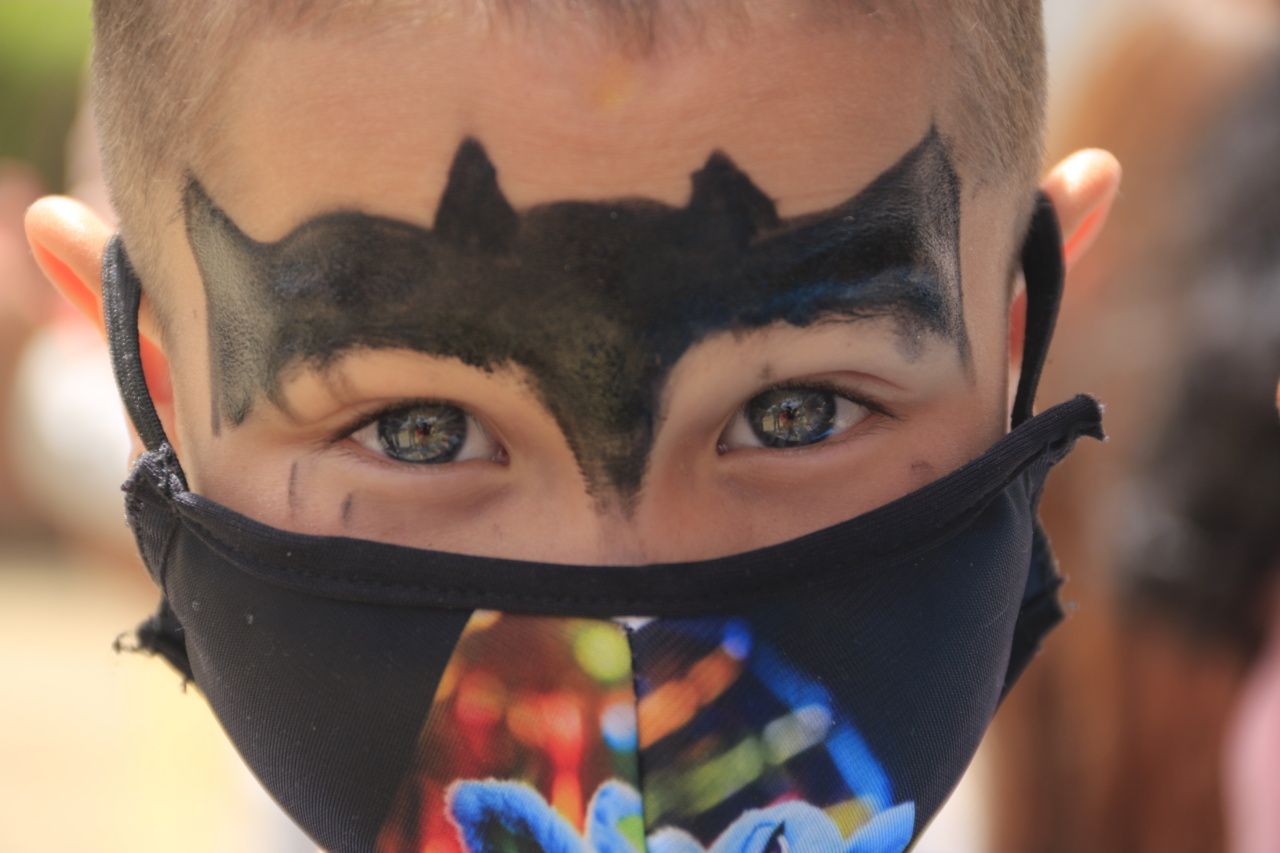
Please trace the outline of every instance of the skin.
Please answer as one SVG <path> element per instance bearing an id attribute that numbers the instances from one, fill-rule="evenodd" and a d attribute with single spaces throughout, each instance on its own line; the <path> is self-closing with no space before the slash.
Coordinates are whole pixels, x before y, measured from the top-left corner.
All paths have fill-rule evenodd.
<path id="1" fill-rule="evenodd" d="M 485 370 L 457 360 L 405 349 L 353 349 L 318 371 L 299 364 L 281 374 L 279 404 L 256 405 L 237 426 L 215 431 L 204 286 L 184 228 L 178 175 L 161 207 L 175 211 L 166 228 L 163 264 L 174 299 L 168 340 L 144 353 L 153 395 L 194 490 L 274 527 L 478 554 L 575 563 L 627 564 L 704 558 L 749 550 L 829 526 L 900 497 L 975 457 L 1005 432 L 1021 339 L 1021 298 L 1010 299 L 1009 271 L 1030 191 L 960 171 L 959 260 L 967 359 L 946 336 L 926 335 L 915 355 L 905 355 L 894 320 L 774 325 L 706 334 L 685 351 L 661 383 L 644 477 L 629 502 L 599 501 L 564 432 L 524 368 L 508 363 Z M 781 8 L 763 7 L 750 34 L 731 38 L 711 30 L 704 42 L 629 59 L 585 34 L 555 41 L 465 19 L 356 39 L 270 37 L 252 45 L 222 98 L 215 150 L 198 182 L 249 238 L 274 243 L 314 217 L 345 210 L 430 228 L 456 151 L 463 138 L 480 139 L 516 212 L 558 202 L 644 199 L 678 209 L 690 203 L 690 178 L 719 150 L 789 219 L 827 210 L 853 197 L 901 159 L 933 127 L 947 135 L 951 72 L 940 33 L 868 22 L 851 29 L 815 26 Z M 363 418 L 400 400 L 449 400 L 482 422 L 500 451 L 441 467 L 393 464 L 343 435 Z M 726 441 L 745 402 L 779 381 L 832 384 L 882 407 L 837 436 L 805 449 L 770 449 Z M 47 275 L 90 316 L 99 316 L 98 271 L 108 231 L 92 213 L 66 200 L 50 199 L 31 209 L 27 234 Z M 1058 207 L 1075 258 L 1099 228 L 1119 178 L 1110 156 L 1086 151 L 1050 174 L 1045 186 Z M 154 329 L 145 310 L 141 330 L 155 344 Z"/>
<path id="2" fill-rule="evenodd" d="M 1280 821 L 1275 808 L 1277 758 L 1280 754 L 1280 584 L 1272 584 L 1270 591 L 1270 627 L 1266 644 L 1249 672 L 1227 732 L 1223 764 L 1226 792 L 1225 802 L 1233 851 L 1240 853 L 1258 853 L 1275 849 L 1280 842 Z M 1280 384 L 1275 397 L 1280 411 Z"/>
<path id="3" fill-rule="evenodd" d="M 1280 842 L 1280 819 L 1275 808 L 1280 750 L 1280 584 L 1273 584 L 1270 594 L 1270 635 L 1257 660 L 1251 666 L 1232 718 L 1227 728 L 1223 762 L 1226 811 L 1232 852 L 1237 853 L 1263 853 L 1275 850 Z"/>
<path id="4" fill-rule="evenodd" d="M 941 136 L 934 131 L 858 195 L 833 209 L 790 220 L 778 220 L 772 204 L 729 159 L 716 152 L 692 179 L 695 189 L 688 205 L 678 209 L 638 199 L 605 203 L 557 202 L 518 213 L 508 206 L 481 143 L 468 139 L 458 148 L 433 230 L 356 213 L 332 214 L 310 220 L 278 243 L 257 243 L 246 236 L 193 178 L 183 196 L 187 229 L 207 296 L 213 352 L 214 432 L 243 423 L 260 397 L 284 405 L 282 374 L 299 368 L 321 372 L 358 349 L 408 349 L 487 370 L 511 367 L 527 372 L 530 385 L 562 430 L 597 504 L 618 501 L 628 506 L 643 484 L 661 394 L 671 368 L 697 342 L 726 331 L 751 332 L 781 322 L 803 327 L 825 322 L 893 324 L 904 361 L 919 359 L 929 336 L 951 344 L 968 364 L 958 271 L 958 182 Z M 748 429 L 738 443 L 760 443 Z M 884 215 L 891 200 L 898 215 Z"/>

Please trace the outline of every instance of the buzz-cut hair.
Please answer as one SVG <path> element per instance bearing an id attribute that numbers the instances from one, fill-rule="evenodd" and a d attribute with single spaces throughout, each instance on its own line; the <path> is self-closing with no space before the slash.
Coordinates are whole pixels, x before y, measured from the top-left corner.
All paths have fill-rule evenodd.
<path id="1" fill-rule="evenodd" d="M 263 34 L 341 29 L 346 33 L 423 24 L 466 7 L 496 18 L 540 20 L 554 26 L 557 16 L 589 21 L 621 50 L 645 55 L 661 49 L 679 32 L 695 31 L 713 15 L 730 15 L 749 27 L 751 0 L 206 0 L 95 0 L 91 85 L 105 180 L 124 238 L 143 281 L 161 276 L 161 226 L 176 214 L 160 208 L 188 170 L 199 170 L 213 145 L 202 131 L 240 52 Z M 1041 166 L 1046 78 L 1041 0 L 794 0 L 827 17 L 834 26 L 874 26 L 890 19 L 941 33 L 956 70 L 948 135 L 959 171 L 982 184 L 1033 188 Z"/>

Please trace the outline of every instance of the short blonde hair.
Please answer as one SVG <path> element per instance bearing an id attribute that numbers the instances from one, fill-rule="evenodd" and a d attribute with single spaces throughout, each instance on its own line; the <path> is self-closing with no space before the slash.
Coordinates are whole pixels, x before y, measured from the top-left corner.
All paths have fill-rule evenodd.
<path id="1" fill-rule="evenodd" d="M 261 33 L 301 28 L 402 26 L 429 20 L 466 0 L 95 0 L 92 85 L 105 177 L 124 237 L 144 282 L 158 275 L 160 224 L 175 213 L 158 209 L 159 188 L 173 188 L 187 169 L 199 169 L 210 146 L 202 145 L 198 130 L 241 50 Z M 814 9 L 848 19 L 850 27 L 886 15 L 917 21 L 936 16 L 957 63 L 956 106 L 949 134 L 959 169 L 985 183 L 1033 185 L 1040 169 L 1046 77 L 1040 0 L 933 0 L 923 7 L 924 0 L 804 0 Z M 746 0 L 469 0 L 491 15 L 553 18 L 558 11 L 597 22 L 602 33 L 627 49 L 648 53 L 674 28 L 719 13 L 749 18 Z"/>

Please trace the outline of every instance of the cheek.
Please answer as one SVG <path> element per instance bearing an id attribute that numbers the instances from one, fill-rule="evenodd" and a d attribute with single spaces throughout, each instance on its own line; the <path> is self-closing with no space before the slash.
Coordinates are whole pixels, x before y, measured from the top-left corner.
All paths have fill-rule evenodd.
<path id="1" fill-rule="evenodd" d="M 965 320 L 972 348 L 974 389 L 979 404 L 995 415 L 1007 419 L 1009 404 L 1009 382 L 1011 263 L 1016 251 L 1012 238 L 1018 207 L 1009 196 L 988 194 L 982 197 L 966 199 L 963 205 L 961 259 Z"/>
<path id="2" fill-rule="evenodd" d="M 283 451 L 257 439 L 252 429 L 228 426 L 224 421 L 216 435 L 213 428 L 212 388 L 210 376 L 207 335 L 202 327 L 188 323 L 178 325 L 173 336 L 176 342 L 169 359 L 173 390 L 172 415 L 168 429 L 190 490 L 260 520 L 275 520 L 287 497 L 290 461 Z"/>
<path id="3" fill-rule="evenodd" d="M 164 348 L 172 390 L 172 412 L 166 428 L 193 492 L 203 493 L 203 474 L 209 461 L 217 458 L 212 423 L 209 347 L 204 291 L 181 224 L 174 222 L 164 228 L 164 252 L 158 268 L 174 288 L 167 307 L 168 333 Z"/>
<path id="4" fill-rule="evenodd" d="M 1008 309 L 1002 291 L 983 294 L 971 301 L 966 298 L 966 310 L 972 350 L 972 369 L 965 386 L 952 395 L 951 410 L 957 419 L 968 424 L 980 446 L 976 447 L 979 453 L 1008 431 L 1011 401 L 1009 363 Z"/>
<path id="5" fill-rule="evenodd" d="M 958 468 L 979 456 L 1007 432 L 1008 419 L 1001 390 L 989 377 L 986 382 L 975 382 L 969 389 L 957 388 L 955 392 L 939 402 L 917 425 L 913 444 L 916 454 L 911 463 L 911 475 L 914 486 L 918 487 Z"/>
<path id="6" fill-rule="evenodd" d="M 192 490 L 202 493 L 202 474 L 211 458 L 216 458 L 216 439 L 212 432 L 208 359 L 202 348 L 179 344 L 169 349 L 168 359 L 172 388 L 172 416 L 166 428 Z M 194 337 L 204 338 L 203 334 L 196 336 L 180 333 L 174 338 L 189 341 Z"/>
<path id="7" fill-rule="evenodd" d="M 176 411 L 184 413 L 189 420 L 178 419 L 182 441 L 179 457 L 191 491 L 229 507 L 249 517 L 279 527 L 290 516 L 290 492 L 296 492 L 300 472 L 295 468 L 296 455 L 256 440 L 252 430 L 224 429 L 216 436 L 212 433 L 206 380 L 204 395 L 194 386 L 189 408 L 177 407 Z"/>
<path id="8" fill-rule="evenodd" d="M 985 253 L 973 252 L 973 262 L 967 265 L 964 296 L 966 320 L 973 348 L 974 366 L 981 371 L 1002 370 L 1008 362 L 1009 342 L 1010 285 L 1007 264 L 1002 257 L 997 264 Z"/>

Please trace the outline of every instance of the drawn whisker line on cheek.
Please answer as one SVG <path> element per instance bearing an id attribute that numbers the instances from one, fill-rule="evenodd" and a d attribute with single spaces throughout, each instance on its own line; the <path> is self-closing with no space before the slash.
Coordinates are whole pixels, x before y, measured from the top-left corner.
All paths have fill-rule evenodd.
<path id="1" fill-rule="evenodd" d="M 726 155 L 716 152 L 692 178 L 693 194 L 683 209 L 640 198 L 601 203 L 563 200 L 516 212 L 503 197 L 494 168 L 478 141 L 464 140 L 455 156 L 433 229 L 356 212 L 331 213 L 306 222 L 276 243 L 260 243 L 245 235 L 191 174 L 184 197 L 187 233 L 206 289 L 212 368 L 214 427 L 242 424 L 261 395 L 281 406 L 280 375 L 302 363 L 322 369 L 352 350 L 403 348 L 452 359 L 482 370 L 520 367 L 566 437 L 592 494 L 599 500 L 634 497 L 644 477 L 662 387 L 671 369 L 691 346 L 711 334 L 762 328 L 778 321 L 800 327 L 835 319 L 894 319 L 909 353 L 926 331 L 950 342 L 967 358 L 959 275 L 959 186 L 942 137 L 934 130 L 859 194 L 831 210 L 781 221 L 772 202 Z"/>

